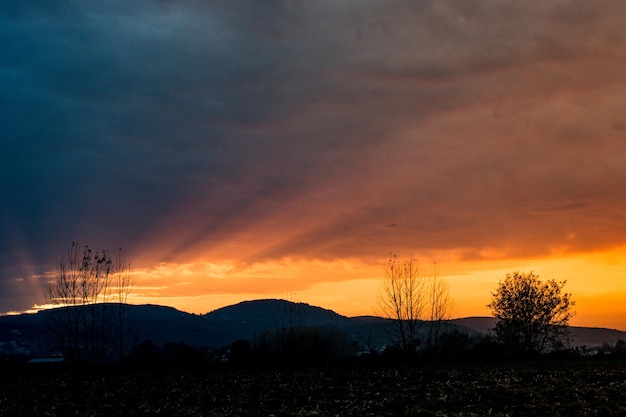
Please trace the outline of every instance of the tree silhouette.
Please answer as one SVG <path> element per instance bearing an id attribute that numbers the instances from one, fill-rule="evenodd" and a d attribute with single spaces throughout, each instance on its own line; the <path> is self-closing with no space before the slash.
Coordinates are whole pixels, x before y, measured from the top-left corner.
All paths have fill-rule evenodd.
<path id="1" fill-rule="evenodd" d="M 402 350 L 406 352 L 414 352 L 419 344 L 418 330 L 420 318 L 426 307 L 426 292 L 424 286 L 424 281 L 420 277 L 417 259 L 412 256 L 405 260 L 398 260 L 396 255 L 391 255 L 386 265 L 379 295 L 379 304 L 382 315 L 393 320 L 393 330 Z"/>
<path id="2" fill-rule="evenodd" d="M 538 276 L 531 271 L 527 273 L 515 272 L 507 275 L 504 281 L 499 282 L 497 289 L 492 293 L 493 299 L 488 306 L 497 320 L 495 331 L 497 339 L 516 354 L 526 354 L 537 353 L 561 341 L 563 337 L 567 335 L 567 325 L 573 314 L 571 307 L 575 304 L 571 299 L 571 294 L 563 292 L 565 281 L 559 282 L 552 280 L 544 282 L 540 281 Z"/>
<path id="3" fill-rule="evenodd" d="M 130 267 L 125 261 L 120 250 L 114 259 L 107 250 L 92 251 L 88 246 L 80 247 L 75 241 L 58 263 L 55 275 L 48 283 L 45 296 L 47 304 L 56 307 L 48 315 L 48 326 L 68 361 L 94 364 L 121 360 L 124 354 L 128 353 L 131 334 L 130 318 L 125 304 L 133 283 Z"/>
<path id="4" fill-rule="evenodd" d="M 452 301 L 447 283 L 438 275 L 437 264 L 435 268 L 433 275 L 428 281 L 428 303 L 429 305 L 427 317 L 429 321 L 428 327 L 427 346 L 428 350 L 437 350 L 439 347 L 440 337 L 446 332 L 445 325 L 450 318 L 452 307 Z"/>
<path id="5" fill-rule="evenodd" d="M 402 351 L 414 353 L 420 344 L 420 329 L 425 324 L 426 349 L 435 349 L 438 344 L 438 340 L 443 330 L 443 326 L 449 315 L 452 303 L 449 293 L 447 284 L 438 276 L 436 268 L 431 278 L 424 275 L 416 258 L 412 255 L 403 260 L 398 260 L 397 256 L 392 254 L 386 264 L 379 293 L 379 309 L 381 315 L 392 320 L 393 335 Z"/>

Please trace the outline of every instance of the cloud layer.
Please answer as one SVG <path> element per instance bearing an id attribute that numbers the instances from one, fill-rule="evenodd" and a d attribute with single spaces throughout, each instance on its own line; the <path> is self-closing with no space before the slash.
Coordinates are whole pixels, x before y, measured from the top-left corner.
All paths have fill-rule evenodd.
<path id="1" fill-rule="evenodd" d="M 72 239 L 98 246 L 125 247 L 138 266 L 149 268 L 162 262 L 229 261 L 248 265 L 292 259 L 316 260 L 378 259 L 388 252 L 449 253 L 467 260 L 536 256 L 597 250 L 625 244 L 626 236 L 626 113 L 626 33 L 623 29 L 626 6 L 620 2 L 561 1 L 557 2 L 374 1 L 282 2 L 225 1 L 37 2 L 6 1 L 0 7 L 0 96 L 3 151 L 0 155 L 4 200 L 0 210 L 0 303 L 15 310 L 32 289 L 15 283 L 48 270 Z"/>

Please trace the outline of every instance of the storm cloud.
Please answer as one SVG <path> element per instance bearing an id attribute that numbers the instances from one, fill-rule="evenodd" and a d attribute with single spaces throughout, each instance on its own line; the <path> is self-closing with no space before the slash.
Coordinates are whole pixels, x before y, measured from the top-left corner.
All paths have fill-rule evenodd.
<path id="1" fill-rule="evenodd" d="M 615 1 L 504 2 L 322 1 L 318 2 L 190 1 L 55 1 L 27 2 L 7 0 L 0 7 L 0 83 L 3 201 L 0 207 L 0 311 L 16 310 L 37 301 L 28 286 L 17 284 L 53 268 L 55 260 L 73 240 L 103 247 L 123 247 L 139 267 L 202 259 L 231 260 L 245 264 L 286 259 L 377 259 L 391 251 L 454 251 L 464 259 L 541 256 L 559 252 L 580 252 L 623 245 L 626 240 L 626 112 L 626 32 L 623 28 L 626 4 Z"/>

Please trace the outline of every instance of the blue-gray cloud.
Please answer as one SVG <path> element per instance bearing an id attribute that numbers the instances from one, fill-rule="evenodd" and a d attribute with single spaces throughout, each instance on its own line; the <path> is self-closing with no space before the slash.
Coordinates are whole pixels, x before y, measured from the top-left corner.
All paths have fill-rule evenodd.
<path id="1" fill-rule="evenodd" d="M 444 1 L 435 3 L 359 1 L 310 3 L 234 1 L 30 2 L 8 0 L 0 6 L 0 81 L 1 171 L 4 195 L 0 213 L 0 291 L 4 310 L 21 308 L 9 301 L 17 278 L 45 270 L 73 239 L 99 246 L 126 247 L 136 257 L 149 247 L 155 263 L 204 252 L 218 257 L 220 241 L 259 239 L 258 248 L 238 254 L 244 262 L 293 256 L 325 258 L 372 256 L 396 249 L 417 250 L 467 248 L 468 258 L 484 247 L 504 247 L 513 255 L 544 254 L 565 245 L 577 250 L 623 243 L 624 201 L 618 194 L 625 184 L 623 93 L 626 87 L 623 20 L 626 9 L 615 1 L 598 6 L 582 1 L 546 3 Z"/>

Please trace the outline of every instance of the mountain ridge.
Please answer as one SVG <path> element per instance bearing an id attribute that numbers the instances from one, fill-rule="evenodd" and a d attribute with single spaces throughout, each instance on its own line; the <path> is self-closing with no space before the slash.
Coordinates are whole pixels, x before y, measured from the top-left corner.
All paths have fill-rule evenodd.
<path id="1" fill-rule="evenodd" d="M 152 304 L 136 305 L 125 305 L 128 315 L 132 318 L 137 341 L 150 340 L 159 346 L 169 342 L 182 343 L 216 349 L 228 347 L 232 342 L 239 339 L 252 340 L 264 333 L 282 327 L 316 326 L 322 328 L 334 328 L 344 333 L 354 342 L 362 346 L 383 346 L 389 341 L 385 325 L 391 320 L 375 316 L 346 317 L 326 308 L 279 299 L 262 299 L 245 301 L 216 309 L 203 315 L 188 313 L 172 307 Z M 50 310 L 43 310 L 36 313 L 28 313 L 20 315 L 0 316 L 0 352 L 11 350 L 15 353 L 44 354 L 51 344 L 44 321 Z M 596 347 L 606 344 L 614 345 L 618 340 L 626 340 L 626 332 L 598 327 L 571 327 L 573 346 Z M 450 320 L 450 324 L 469 334 L 487 334 L 495 325 L 495 318 L 475 316 Z"/>

